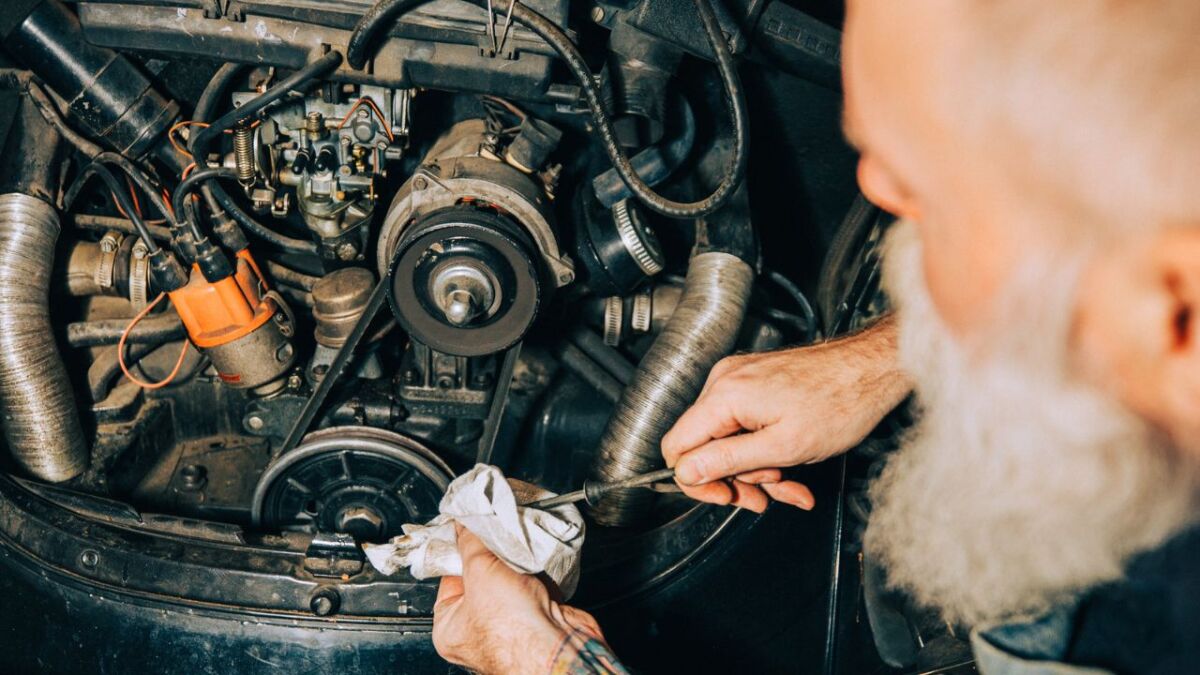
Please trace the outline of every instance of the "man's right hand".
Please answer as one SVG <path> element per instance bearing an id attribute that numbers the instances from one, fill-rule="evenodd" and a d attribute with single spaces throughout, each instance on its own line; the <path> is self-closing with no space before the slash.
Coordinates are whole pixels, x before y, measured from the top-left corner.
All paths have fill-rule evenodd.
<path id="1" fill-rule="evenodd" d="M 700 501 L 734 505 L 762 512 L 772 499 L 810 510 L 814 505 L 813 495 L 804 484 L 783 480 L 781 468 L 824 460 L 857 445 L 907 394 L 912 386 L 897 364 L 897 329 L 890 316 L 857 335 L 819 345 L 774 352 L 731 356 L 715 365 L 698 399 L 663 438 L 662 449 L 668 467 L 676 467 L 676 478 L 685 493 Z"/>

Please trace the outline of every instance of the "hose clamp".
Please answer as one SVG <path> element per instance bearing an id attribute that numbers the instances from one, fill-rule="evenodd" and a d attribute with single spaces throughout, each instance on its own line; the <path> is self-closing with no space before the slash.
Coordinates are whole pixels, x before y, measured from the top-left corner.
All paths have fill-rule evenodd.
<path id="1" fill-rule="evenodd" d="M 616 347 L 620 343 L 624 313 L 623 298 L 619 296 L 612 296 L 605 300 L 603 340 L 605 344 Z"/>
<path id="2" fill-rule="evenodd" d="M 148 305 L 149 301 L 148 295 L 149 289 L 149 265 L 148 248 L 144 242 L 139 239 L 132 248 L 130 258 L 129 299 L 135 311 L 140 311 Z"/>
<path id="3" fill-rule="evenodd" d="M 110 231 L 105 233 L 99 242 L 100 256 L 94 274 L 94 280 L 97 286 L 104 290 L 112 288 L 115 283 L 114 273 L 117 254 L 123 239 L 123 234 L 116 232 Z"/>
<path id="4" fill-rule="evenodd" d="M 637 216 L 629 207 L 628 200 L 622 200 L 613 205 L 612 210 L 615 225 L 623 245 L 643 273 L 651 277 L 664 269 L 662 255 L 652 234 L 645 229 Z"/>
<path id="5" fill-rule="evenodd" d="M 645 288 L 633 297 L 632 308 L 632 312 L 630 324 L 633 331 L 637 333 L 649 333 L 651 329 L 652 309 L 652 288 Z"/>

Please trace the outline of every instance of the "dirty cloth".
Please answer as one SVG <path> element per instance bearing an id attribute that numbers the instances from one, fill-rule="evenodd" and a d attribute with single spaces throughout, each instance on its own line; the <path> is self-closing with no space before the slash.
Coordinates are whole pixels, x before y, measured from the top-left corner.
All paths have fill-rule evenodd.
<path id="1" fill-rule="evenodd" d="M 579 510 L 572 504 L 548 510 L 528 509 L 518 505 L 553 496 L 551 492 L 515 479 L 505 479 L 501 471 L 493 466 L 479 464 L 452 482 L 440 503 L 438 516 L 424 525 L 406 524 L 402 526 L 404 534 L 384 544 L 367 544 L 363 547 L 371 564 L 386 576 L 407 567 L 416 579 L 462 574 L 462 561 L 457 548 L 455 521 L 479 537 L 488 548 L 513 569 L 524 574 L 544 573 L 555 582 L 567 599 L 572 595 L 578 583 L 581 546 L 585 536 L 585 526 Z"/>

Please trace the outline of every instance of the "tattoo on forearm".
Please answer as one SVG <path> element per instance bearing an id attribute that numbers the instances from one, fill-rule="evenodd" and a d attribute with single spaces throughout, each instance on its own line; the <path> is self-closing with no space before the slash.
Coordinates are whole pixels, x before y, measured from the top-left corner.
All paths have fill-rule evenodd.
<path id="1" fill-rule="evenodd" d="M 623 667 L 611 650 L 604 642 L 575 627 L 563 640 L 550 666 L 549 675 L 628 675 L 628 671 Z"/>

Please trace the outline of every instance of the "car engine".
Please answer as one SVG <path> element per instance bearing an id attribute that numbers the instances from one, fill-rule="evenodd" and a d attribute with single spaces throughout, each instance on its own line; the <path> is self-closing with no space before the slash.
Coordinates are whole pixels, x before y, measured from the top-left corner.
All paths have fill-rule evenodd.
<path id="1" fill-rule="evenodd" d="M 852 329 L 878 312 L 877 211 L 854 201 L 854 156 L 839 136 L 838 2 L 801 10 L 786 1 L 642 0 L 334 0 L 10 0 L 0 11 L 4 61 L 0 89 L 0 395 L 6 451 L 0 463 L 0 592 L 31 609 L 7 631 L 6 644 L 29 644 L 12 672 L 268 672 L 445 672 L 428 641 L 437 582 L 379 575 L 365 563 L 360 544 L 384 541 L 432 517 L 451 479 L 480 462 L 559 493 L 575 489 L 586 479 L 618 480 L 663 467 L 658 441 L 699 392 L 711 367 L 727 354 L 805 344 Z M 824 672 L 850 672 L 841 657 L 858 591 L 838 580 L 854 568 L 854 465 L 801 468 L 826 510 L 761 516 L 646 490 L 625 490 L 585 507 L 588 529 L 579 602 L 600 612 L 633 662 L 657 670 L 656 648 L 683 644 L 684 611 L 721 613 L 734 645 L 742 623 L 775 616 L 781 597 L 804 609 L 787 625 L 807 639 L 790 658 Z M 761 572 L 786 549 L 808 549 L 806 569 Z M 726 669 L 723 658 L 701 648 L 685 661 L 699 671 Z M 740 606 L 728 596 L 747 577 L 761 587 Z"/>

